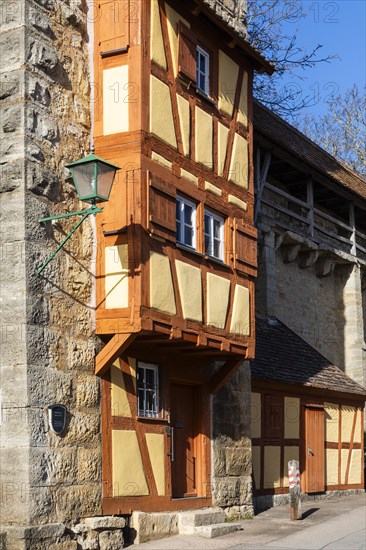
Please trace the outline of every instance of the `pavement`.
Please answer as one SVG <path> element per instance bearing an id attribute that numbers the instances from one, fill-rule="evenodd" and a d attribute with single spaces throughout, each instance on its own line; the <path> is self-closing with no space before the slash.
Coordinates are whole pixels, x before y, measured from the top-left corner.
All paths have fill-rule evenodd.
<path id="1" fill-rule="evenodd" d="M 328 496 L 315 496 L 313 500 L 302 504 L 303 520 L 291 521 L 289 506 L 277 506 L 259 514 L 252 519 L 241 521 L 241 530 L 231 534 L 214 539 L 207 539 L 193 535 L 177 535 L 158 540 L 131 546 L 131 550 L 214 550 L 218 549 L 241 550 L 275 549 L 280 550 L 290 549 L 303 550 L 366 550 L 366 494 L 338 497 Z"/>

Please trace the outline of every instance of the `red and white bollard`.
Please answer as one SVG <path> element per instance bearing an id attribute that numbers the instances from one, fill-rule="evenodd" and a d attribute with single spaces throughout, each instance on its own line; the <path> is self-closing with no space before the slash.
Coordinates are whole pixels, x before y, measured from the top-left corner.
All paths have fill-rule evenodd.
<path id="1" fill-rule="evenodd" d="M 290 508 L 291 520 L 295 520 L 302 519 L 301 503 L 300 496 L 300 474 L 299 461 L 293 460 L 288 462 L 288 477 L 289 481 L 290 501 Z"/>

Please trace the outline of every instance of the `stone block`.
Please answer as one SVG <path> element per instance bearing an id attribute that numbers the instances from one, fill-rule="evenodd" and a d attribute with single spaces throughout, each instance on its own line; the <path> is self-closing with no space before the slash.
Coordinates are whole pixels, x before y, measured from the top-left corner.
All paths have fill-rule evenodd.
<path id="1" fill-rule="evenodd" d="M 32 162 L 34 163 L 27 163 L 26 185 L 29 190 L 36 195 L 46 197 L 52 201 L 57 202 L 60 197 L 61 185 L 59 179 L 56 174 L 38 163 Z M 44 210 L 41 215 L 37 214 L 37 223 L 39 218 L 45 216 Z M 39 208 L 45 208 L 45 205 L 40 205 Z"/>
<path id="2" fill-rule="evenodd" d="M 47 43 L 31 38 L 29 41 L 26 61 L 30 67 L 36 67 L 44 71 L 49 74 L 53 73 L 58 65 L 59 62 L 57 54 L 54 48 Z"/>
<path id="3" fill-rule="evenodd" d="M 222 523 L 220 524 L 210 525 L 206 525 L 194 528 L 194 534 L 198 535 L 205 538 L 216 538 L 220 536 L 226 535 L 234 532 L 240 530 L 240 523 Z"/>
<path id="4" fill-rule="evenodd" d="M 24 46 L 23 30 L 20 28 L 16 28 L 10 32 L 4 33 L 0 35 L 0 47 L 2 64 L 1 71 L 9 71 L 13 69 L 17 69 L 21 65 Z"/>
<path id="5" fill-rule="evenodd" d="M 46 485 L 58 483 L 69 483 L 76 482 L 77 478 L 77 449 L 73 448 L 65 448 L 51 449 L 34 447 L 30 449 L 30 470 L 29 475 L 30 483 L 35 486 L 40 485 Z"/>
<path id="6" fill-rule="evenodd" d="M 4 101 L 5 100 L 10 98 L 13 101 L 19 98 L 24 89 L 24 73 L 18 70 L 12 70 L 0 74 L 0 100 Z"/>
<path id="7" fill-rule="evenodd" d="M 226 459 L 226 474 L 230 476 L 238 476 L 251 475 L 252 464 L 251 457 L 251 449 L 242 447 L 233 447 L 225 449 Z"/>
<path id="8" fill-rule="evenodd" d="M 93 517 L 84 519 L 83 522 L 88 529 L 95 530 L 104 530 L 123 529 L 127 523 L 123 517 L 109 516 L 102 516 L 100 517 Z"/>
<path id="9" fill-rule="evenodd" d="M 28 374 L 29 394 L 28 401 L 31 406 L 43 407 L 46 408 L 55 403 L 59 403 L 63 404 L 69 408 L 72 403 L 73 393 L 73 378 L 71 374 L 45 367 L 39 367 L 33 366 L 29 370 Z"/>
<path id="10" fill-rule="evenodd" d="M 57 486 L 53 488 L 53 500 L 55 503 L 55 511 L 58 518 L 65 522 L 74 522 L 75 518 L 92 516 L 101 514 L 101 489 L 100 484 L 85 484 L 83 485 L 70 485 L 72 486 L 63 485 Z"/>
<path id="11" fill-rule="evenodd" d="M 155 540 L 178 533 L 178 513 L 155 513 L 133 512 L 130 521 L 130 527 L 136 535 L 133 543 L 137 544 L 145 542 L 149 540 Z"/>
<path id="12" fill-rule="evenodd" d="M 6 107 L 2 108 L 0 112 L 1 122 L 1 128 L 2 132 L 6 134 L 15 132 L 18 130 L 20 130 L 22 118 L 22 113 L 23 107 L 20 103 Z"/>
<path id="13" fill-rule="evenodd" d="M 209 525 L 214 524 L 222 524 L 225 520 L 225 514 L 222 509 L 209 508 L 201 510 L 182 512 L 178 513 L 178 524 L 179 534 L 194 534 L 196 527 L 200 527 Z"/>
<path id="14" fill-rule="evenodd" d="M 100 414 L 90 414 L 76 412 L 76 413 L 70 415 L 70 421 L 68 429 L 63 439 L 63 444 L 68 445 L 80 445 L 84 444 L 91 445 L 100 445 Z"/>
<path id="15" fill-rule="evenodd" d="M 99 544 L 100 550 L 120 550 L 123 548 L 124 542 L 123 536 L 123 532 L 118 530 L 112 531 L 104 531 L 100 533 L 99 538 Z"/>
<path id="16" fill-rule="evenodd" d="M 79 482 L 99 482 L 101 479 L 101 449 L 99 448 L 79 447 L 77 451 L 78 461 L 78 472 L 77 474 Z"/>
<path id="17" fill-rule="evenodd" d="M 0 166 L 0 193 L 7 193 L 13 191 L 18 188 L 23 184 L 24 178 L 24 163 L 23 159 L 17 159 L 12 162 L 8 162 Z"/>
<path id="18" fill-rule="evenodd" d="M 94 374 L 90 374 L 82 373 L 77 378 L 77 407 L 81 409 L 86 408 L 98 406 L 100 398 L 100 380 Z"/>

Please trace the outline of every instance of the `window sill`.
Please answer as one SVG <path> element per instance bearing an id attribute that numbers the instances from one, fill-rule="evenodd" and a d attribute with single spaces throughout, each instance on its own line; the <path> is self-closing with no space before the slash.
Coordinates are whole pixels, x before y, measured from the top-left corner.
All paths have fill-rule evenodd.
<path id="1" fill-rule="evenodd" d="M 196 94 L 202 98 L 210 104 L 216 107 L 216 102 L 204 92 L 200 89 L 196 87 Z"/>
<path id="2" fill-rule="evenodd" d="M 207 261 L 208 262 L 212 262 L 217 264 L 224 268 L 228 269 L 228 270 L 232 271 L 232 267 L 228 264 L 224 262 L 224 261 L 208 255 L 206 254 L 201 253 L 194 249 L 188 246 L 181 243 L 176 242 L 176 246 L 184 251 L 188 252 L 198 257 Z"/>
<path id="3" fill-rule="evenodd" d="M 163 424 L 167 424 L 169 423 L 168 419 L 156 417 L 149 417 L 141 416 L 137 416 L 136 418 L 138 422 L 157 423 Z"/>

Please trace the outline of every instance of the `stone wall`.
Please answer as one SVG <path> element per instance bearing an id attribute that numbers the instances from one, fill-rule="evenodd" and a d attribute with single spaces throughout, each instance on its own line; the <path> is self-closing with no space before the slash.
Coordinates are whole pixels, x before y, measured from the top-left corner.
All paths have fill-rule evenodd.
<path id="1" fill-rule="evenodd" d="M 0 49 L 2 65 L 0 95 L 2 114 L 0 126 L 2 144 L 1 161 L 1 280 L 3 300 L 1 339 L 2 424 L 1 429 L 1 514 L 9 548 L 38 547 L 31 537 L 46 538 L 47 525 L 62 525 L 53 540 L 59 540 L 61 547 L 70 548 L 66 526 L 82 517 L 100 514 L 101 481 L 99 380 L 93 375 L 94 359 L 99 344 L 94 335 L 93 261 L 93 220 L 86 221 L 40 277 L 36 275 L 36 270 L 74 224 L 75 220 L 62 221 L 55 225 L 38 223 L 40 217 L 81 208 L 63 164 L 78 159 L 89 151 L 90 123 L 90 97 L 87 20 L 87 3 L 62 0 L 14 0 L 2 2 Z M 63 403 L 68 409 L 67 428 L 61 437 L 49 431 L 47 407 L 54 403 Z M 24 524 L 24 529 L 7 527 Z"/>
<path id="2" fill-rule="evenodd" d="M 202 1 L 239 34 L 245 38 L 247 34 L 246 22 L 247 4 L 247 0 L 204 0 Z"/>
<path id="3" fill-rule="evenodd" d="M 251 385 L 250 368 L 248 362 L 243 362 L 234 377 L 228 382 L 224 386 L 213 399 L 212 408 L 212 483 L 213 505 L 224 508 L 228 515 L 242 517 L 253 514 L 252 501 L 252 464 L 250 431 L 251 419 Z"/>

